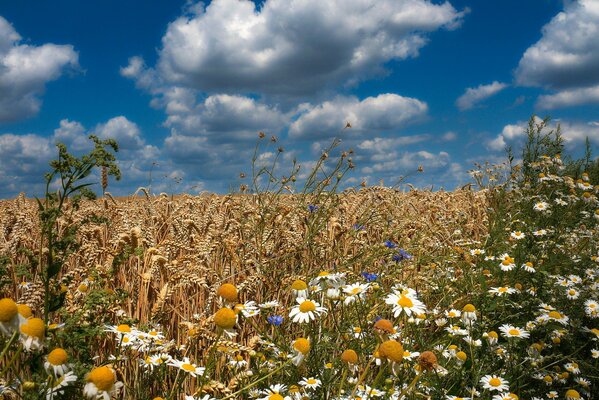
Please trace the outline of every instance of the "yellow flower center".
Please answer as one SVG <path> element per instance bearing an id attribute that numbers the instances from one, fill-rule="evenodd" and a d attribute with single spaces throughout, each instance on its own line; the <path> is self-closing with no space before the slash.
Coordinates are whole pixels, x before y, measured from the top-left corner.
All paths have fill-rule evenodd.
<path id="1" fill-rule="evenodd" d="M 45 325 L 43 321 L 39 318 L 31 318 L 21 325 L 20 330 L 23 334 L 40 339 L 44 338 L 45 334 Z"/>
<path id="2" fill-rule="evenodd" d="M 517 336 L 520 335 L 520 331 L 517 329 L 510 329 L 508 332 L 509 334 L 513 336 Z"/>
<path id="3" fill-rule="evenodd" d="M 310 351 L 310 343 L 308 339 L 303 338 L 299 338 L 295 340 L 293 344 L 293 348 L 302 354 L 305 355 Z"/>
<path id="4" fill-rule="evenodd" d="M 116 380 L 116 376 L 112 369 L 107 366 L 104 366 L 93 369 L 88 375 L 87 378 L 88 381 L 93 383 L 100 391 L 110 391 L 114 384 Z"/>
<path id="5" fill-rule="evenodd" d="M 315 305 L 312 301 L 306 300 L 307 301 L 303 301 L 299 306 L 299 308 L 300 312 L 305 313 L 316 310 L 316 306 Z"/>
<path id="6" fill-rule="evenodd" d="M 0 299 L 0 322 L 8 322 L 12 320 L 16 316 L 18 312 L 18 307 L 16 303 L 11 299 L 7 298 Z"/>
<path id="7" fill-rule="evenodd" d="M 66 363 L 68 359 L 68 355 L 66 351 L 64 349 L 60 348 L 56 348 L 49 353 L 47 358 L 48 362 L 54 366 L 62 365 Z"/>
<path id="8" fill-rule="evenodd" d="M 88 286 L 85 284 L 83 283 L 78 286 L 78 291 L 82 293 L 84 293 L 88 291 Z"/>
<path id="9" fill-rule="evenodd" d="M 414 306 L 413 301 L 409 298 L 402 294 L 400 298 L 397 302 L 398 305 L 404 308 L 410 308 Z"/>
<path id="10" fill-rule="evenodd" d="M 318 276 L 321 277 L 322 277 L 330 275 L 330 273 L 326 271 L 323 271 L 319 273 Z"/>
<path id="11" fill-rule="evenodd" d="M 506 287 L 501 287 L 497 290 L 501 293 L 504 293 L 508 291 L 508 288 Z"/>
<path id="12" fill-rule="evenodd" d="M 381 330 L 388 333 L 394 333 L 394 329 L 391 321 L 390 321 L 386 319 L 380 319 L 375 323 L 374 328 L 377 329 Z"/>
<path id="13" fill-rule="evenodd" d="M 275 393 L 269 395 L 268 399 L 271 400 L 284 400 L 284 397 L 279 394 Z"/>
<path id="14" fill-rule="evenodd" d="M 578 391 L 574 390 L 575 389 L 571 389 L 567 391 L 565 395 L 566 399 L 580 399 L 581 397 Z"/>
<path id="15" fill-rule="evenodd" d="M 317 383 L 316 379 L 312 378 L 307 379 L 307 384 L 315 384 Z"/>
<path id="16" fill-rule="evenodd" d="M 456 355 L 457 358 L 462 361 L 466 361 L 467 360 L 467 356 L 465 352 L 461 351 L 459 351 Z"/>
<path id="17" fill-rule="evenodd" d="M 341 356 L 341 360 L 347 363 L 354 364 L 358 363 L 358 356 L 356 352 L 354 350 L 348 349 L 343 352 Z"/>
<path id="18" fill-rule="evenodd" d="M 307 289 L 307 283 L 301 280 L 296 280 L 292 283 L 291 288 L 294 290 L 298 291 Z"/>
<path id="19" fill-rule="evenodd" d="M 214 314 L 214 321 L 217 326 L 223 329 L 231 329 L 235 325 L 237 316 L 233 310 L 227 308 L 223 308 L 219 310 Z"/>
<path id="20" fill-rule="evenodd" d="M 187 363 L 183 364 L 182 364 L 181 368 L 186 371 L 189 372 L 194 372 L 196 368 L 192 365 Z"/>
<path id="21" fill-rule="evenodd" d="M 490 337 L 496 339 L 498 338 L 498 336 L 497 332 L 493 331 L 491 331 L 488 333 L 488 337 Z"/>
<path id="22" fill-rule="evenodd" d="M 360 293 L 362 291 L 360 287 L 355 287 L 357 288 L 353 288 L 351 292 L 353 293 L 351 294 L 355 294 L 353 295 Z"/>
<path id="23" fill-rule="evenodd" d="M 30 307 L 28 305 L 24 304 L 17 304 L 18 312 L 23 318 L 30 318 L 32 315 L 32 311 Z"/>
<path id="24" fill-rule="evenodd" d="M 118 332 L 123 333 L 130 333 L 131 331 L 131 329 L 129 325 L 125 324 L 120 324 L 116 329 Z"/>
<path id="25" fill-rule="evenodd" d="M 471 313 L 476 311 L 476 309 L 474 305 L 470 304 L 466 304 L 463 308 L 463 311 L 466 312 Z"/>
<path id="26" fill-rule="evenodd" d="M 384 342 L 380 345 L 378 350 L 381 357 L 383 357 L 395 362 L 401 362 L 403 358 L 404 350 L 402 344 L 394 340 L 389 340 Z"/>
<path id="27" fill-rule="evenodd" d="M 551 318 L 557 319 L 561 319 L 562 317 L 562 316 L 559 312 L 555 311 L 550 311 L 552 312 L 549 312 L 548 316 Z"/>
<path id="28" fill-rule="evenodd" d="M 222 285 L 221 285 L 217 291 L 217 295 L 218 295 L 226 300 L 230 302 L 235 302 L 237 299 L 238 295 L 238 291 L 236 287 L 232 284 L 227 283 Z"/>
<path id="29" fill-rule="evenodd" d="M 489 380 L 489 384 L 494 387 L 498 387 L 501 386 L 502 383 L 500 379 L 498 378 L 492 378 Z"/>
<path id="30" fill-rule="evenodd" d="M 353 329 L 354 333 L 361 333 L 362 331 L 361 327 L 354 327 Z"/>

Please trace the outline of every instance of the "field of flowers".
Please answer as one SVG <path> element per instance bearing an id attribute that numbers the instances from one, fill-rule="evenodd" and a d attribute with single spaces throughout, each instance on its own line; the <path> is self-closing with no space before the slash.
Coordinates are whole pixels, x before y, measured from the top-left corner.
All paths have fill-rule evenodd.
<path id="1" fill-rule="evenodd" d="M 140 190 L 141 196 L 70 203 L 53 220 L 54 231 L 40 225 L 40 204 L 23 196 L 0 202 L 0 398 L 9 399 L 335 399 L 597 399 L 599 380 L 599 211 L 596 163 L 562 161 L 560 139 L 540 134 L 531 132 L 521 164 L 484 165 L 471 172 L 477 185 L 452 192 L 400 191 L 380 186 L 337 192 L 334 181 L 342 178 L 347 155 L 308 191 L 284 194 L 281 189 L 222 196 L 155 196 Z M 286 187 L 291 179 L 281 178 L 280 188 Z"/>

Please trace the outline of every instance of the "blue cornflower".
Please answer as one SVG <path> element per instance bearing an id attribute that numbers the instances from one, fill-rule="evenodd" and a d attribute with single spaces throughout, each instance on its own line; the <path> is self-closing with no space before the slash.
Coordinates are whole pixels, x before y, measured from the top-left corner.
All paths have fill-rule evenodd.
<path id="1" fill-rule="evenodd" d="M 267 317 L 267 321 L 271 324 L 277 326 L 281 325 L 283 322 L 283 317 L 278 315 L 271 315 Z"/>
<path id="2" fill-rule="evenodd" d="M 364 230 L 366 229 L 364 225 L 358 224 L 354 224 L 353 228 L 355 229 L 353 230 L 359 231 Z"/>
<path id="3" fill-rule="evenodd" d="M 393 242 L 390 240 L 388 240 L 384 242 L 385 246 L 391 249 L 397 248 L 397 245 Z"/>
<path id="4" fill-rule="evenodd" d="M 308 209 L 311 213 L 316 211 L 318 208 L 318 206 L 310 204 L 309 206 L 308 204 Z"/>
<path id="5" fill-rule="evenodd" d="M 378 277 L 378 275 L 373 273 L 363 272 L 360 274 L 365 278 L 367 282 L 371 282 L 377 279 Z"/>
<path id="6" fill-rule="evenodd" d="M 400 262 L 405 259 L 411 259 L 412 257 L 412 255 L 408 253 L 403 249 L 399 249 L 399 253 L 393 255 L 392 257 L 393 261 L 398 262 Z"/>

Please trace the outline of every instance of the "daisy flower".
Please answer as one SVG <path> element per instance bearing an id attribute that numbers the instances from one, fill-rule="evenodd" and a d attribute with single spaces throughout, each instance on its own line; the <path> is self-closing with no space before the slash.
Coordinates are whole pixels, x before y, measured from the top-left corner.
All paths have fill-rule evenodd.
<path id="1" fill-rule="evenodd" d="M 396 318 L 403 312 L 409 316 L 425 313 L 426 309 L 425 305 L 421 301 L 416 298 L 416 293 L 411 288 L 400 292 L 395 292 L 388 295 L 385 299 L 385 303 L 393 306 L 394 317 Z"/>
<path id="2" fill-rule="evenodd" d="M 524 239 L 525 238 L 525 234 L 521 231 L 515 231 L 510 234 L 510 235 L 513 239 L 518 240 Z"/>
<path id="3" fill-rule="evenodd" d="M 455 309 L 445 310 L 445 316 L 449 318 L 458 318 L 461 316 L 461 312 L 458 310 Z"/>
<path id="4" fill-rule="evenodd" d="M 481 255 L 485 254 L 485 250 L 481 249 L 473 249 L 469 251 L 472 256 Z"/>
<path id="5" fill-rule="evenodd" d="M 489 345 L 494 346 L 498 341 L 498 336 L 497 332 L 493 331 L 491 331 L 483 334 L 483 337 L 486 338 L 489 343 Z"/>
<path id="6" fill-rule="evenodd" d="M 494 375 L 486 375 L 480 379 L 480 384 L 481 382 L 483 388 L 490 391 L 494 391 L 503 392 L 509 390 L 509 382 L 501 377 Z"/>
<path id="7" fill-rule="evenodd" d="M 68 354 L 64 349 L 59 347 L 54 349 L 46 356 L 46 360 L 44 364 L 45 369 L 48 373 L 53 372 L 55 376 L 61 376 L 65 374 L 69 371 L 70 367 L 67 363 L 68 359 Z"/>
<path id="8" fill-rule="evenodd" d="M 287 390 L 287 386 L 283 384 L 275 384 L 270 386 L 268 389 L 264 389 L 261 393 L 266 396 L 259 398 L 259 400 L 291 400 L 291 397 L 281 395 Z"/>
<path id="9" fill-rule="evenodd" d="M 547 234 L 547 230 L 543 229 L 538 229 L 540 230 L 533 231 L 533 235 L 539 237 L 545 236 Z"/>
<path id="10" fill-rule="evenodd" d="M 489 293 L 497 296 L 501 296 L 516 293 L 516 289 L 508 287 L 493 287 L 489 290 L 488 291 Z"/>
<path id="11" fill-rule="evenodd" d="M 312 377 L 308 378 L 304 377 L 300 382 L 298 382 L 302 387 L 310 389 L 315 389 L 321 386 L 321 380 Z"/>
<path id="12" fill-rule="evenodd" d="M 275 301 L 269 301 L 264 303 L 260 303 L 259 306 L 262 309 L 269 309 L 276 308 L 280 306 L 280 304 L 278 301 L 274 300 Z"/>
<path id="13" fill-rule="evenodd" d="M 310 286 L 317 286 L 321 288 L 321 289 L 325 289 L 327 285 L 332 284 L 343 284 L 345 275 L 344 273 L 331 273 L 327 271 L 323 271 L 318 274 L 318 276 L 314 278 L 309 282 Z"/>
<path id="14" fill-rule="evenodd" d="M 357 300 L 362 300 L 364 297 L 370 285 L 369 283 L 364 284 L 356 283 L 351 285 L 347 285 L 343 288 L 343 292 L 347 295 L 344 301 L 344 304 L 349 304 Z"/>
<path id="15" fill-rule="evenodd" d="M 189 358 L 185 357 L 182 361 L 174 359 L 170 360 L 167 365 L 172 366 L 178 368 L 194 377 L 201 376 L 204 374 L 205 368 L 196 365 L 190 362 Z"/>
<path id="16" fill-rule="evenodd" d="M 310 339 L 302 338 L 301 337 L 292 342 L 292 346 L 294 353 L 292 357 L 292 361 L 294 365 L 298 366 L 309 352 L 311 348 Z"/>
<path id="17" fill-rule="evenodd" d="M 584 400 L 584 399 L 580 394 L 579 392 L 573 389 L 570 389 L 566 391 L 565 395 L 565 399 L 568 400 Z"/>
<path id="18" fill-rule="evenodd" d="M 247 361 L 239 354 L 237 355 L 232 357 L 228 364 L 232 367 L 235 368 L 242 368 L 246 366 L 247 366 Z"/>
<path id="19" fill-rule="evenodd" d="M 575 300 L 579 298 L 580 294 L 581 293 L 577 290 L 573 288 L 569 288 L 566 292 L 566 297 L 571 300 Z"/>
<path id="20" fill-rule="evenodd" d="M 249 301 L 242 304 L 240 303 L 235 305 L 234 310 L 236 313 L 240 313 L 245 317 L 247 318 L 252 317 L 258 314 L 259 314 L 259 310 L 257 306 L 255 301 Z"/>
<path id="21" fill-rule="evenodd" d="M 294 306 L 290 312 L 289 315 L 293 322 L 300 323 L 304 323 L 309 322 L 322 314 L 327 312 L 326 308 L 319 306 L 321 305 L 317 302 L 300 297 L 296 299 L 298 305 Z"/>
<path id="22" fill-rule="evenodd" d="M 102 366 L 93 369 L 86 377 L 87 383 L 84 388 L 83 393 L 86 398 L 95 399 L 110 400 L 112 396 L 116 396 L 123 385 L 123 383 L 116 380 L 116 374 L 114 370 L 108 366 Z"/>
<path id="23" fill-rule="evenodd" d="M 30 318 L 24 323 L 19 328 L 21 333 L 20 338 L 23 345 L 27 351 L 42 349 L 45 336 L 46 327 L 42 319 L 38 318 Z"/>
<path id="24" fill-rule="evenodd" d="M 597 318 L 599 315 L 599 304 L 596 300 L 590 299 L 586 301 L 585 301 L 584 305 L 585 309 L 585 312 L 589 317 L 593 318 Z"/>
<path id="25" fill-rule="evenodd" d="M 503 260 L 502 261 L 499 265 L 502 271 L 510 271 L 516 267 L 516 265 L 511 257 L 508 257 Z"/>
<path id="26" fill-rule="evenodd" d="M 296 280 L 292 283 L 291 287 L 291 290 L 296 297 L 300 297 L 305 298 L 308 296 L 308 286 L 305 281 L 301 280 Z"/>
<path id="27" fill-rule="evenodd" d="M 505 324 L 501 326 L 500 325 L 499 329 L 502 333 L 504 337 L 509 338 L 527 338 L 531 335 L 526 330 L 507 324 Z"/>
<path id="28" fill-rule="evenodd" d="M 560 323 L 563 325 L 567 325 L 569 318 L 565 315 L 555 310 L 552 310 L 546 314 L 548 320 L 552 320 Z"/>
<path id="29" fill-rule="evenodd" d="M 64 393 L 64 389 L 74 382 L 78 379 L 76 375 L 71 371 L 51 381 L 51 386 L 46 389 L 46 400 L 52 400 L 56 399 L 63 398 Z"/>
<path id="30" fill-rule="evenodd" d="M 468 331 L 465 329 L 457 325 L 453 325 L 446 328 L 445 329 L 449 334 L 453 335 L 457 335 L 464 336 L 468 334 Z"/>
<path id="31" fill-rule="evenodd" d="M 569 372 L 576 375 L 581 373 L 579 372 L 581 372 L 578 364 L 574 362 L 571 362 L 564 365 L 564 368 Z"/>
<path id="32" fill-rule="evenodd" d="M 472 323 L 477 320 L 476 309 L 474 305 L 472 304 L 467 304 L 463 307 L 462 312 L 462 321 L 466 324 L 470 325 Z"/>
<path id="33" fill-rule="evenodd" d="M 549 204 L 545 202 L 541 201 L 542 202 L 537 202 L 533 207 L 534 210 L 539 212 L 546 211 L 549 209 Z"/>
<path id="34" fill-rule="evenodd" d="M 0 330 L 5 336 L 10 337 L 18 327 L 19 321 L 17 304 L 13 300 L 9 298 L 4 298 L 0 300 Z"/>
<path id="35" fill-rule="evenodd" d="M 528 272 L 533 273 L 537 272 L 536 271 L 536 270 L 533 263 L 529 261 L 523 264 L 522 264 L 521 268 Z"/>

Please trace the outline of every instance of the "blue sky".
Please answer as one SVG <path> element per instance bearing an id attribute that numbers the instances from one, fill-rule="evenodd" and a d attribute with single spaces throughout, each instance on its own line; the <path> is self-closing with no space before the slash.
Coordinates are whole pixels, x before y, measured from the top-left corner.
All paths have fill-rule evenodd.
<path id="1" fill-rule="evenodd" d="M 416 0 L 267 0 L 256 4 L 246 0 L 216 0 L 212 2 L 166 1 L 148 3 L 140 1 L 117 2 L 43 1 L 0 2 L 0 197 L 11 197 L 21 191 L 39 195 L 42 176 L 55 153 L 54 142 L 62 141 L 75 151 L 86 151 L 88 133 L 115 138 L 123 145 L 118 157 L 125 180 L 109 190 L 124 195 L 148 184 L 151 170 L 154 191 L 225 191 L 239 183 L 238 172 L 248 172 L 258 130 L 278 136 L 286 150 L 282 165 L 287 166 L 296 157 L 307 170 L 336 135 L 342 138 L 342 149 L 354 148 L 356 168 L 347 184 L 392 182 L 423 164 L 424 172 L 411 179 L 416 185 L 452 188 L 469 180 L 467 172 L 476 161 L 501 161 L 505 145 L 520 142 L 526 121 L 533 113 L 560 121 L 570 151 L 578 154 L 587 135 L 597 151 L 599 143 L 599 4 L 597 0 L 570 1 L 546 0 L 486 2 L 461 0 L 447 2 Z M 262 161 L 268 162 L 273 149 L 267 149 Z M 353 129 L 341 130 L 348 121 Z"/>

